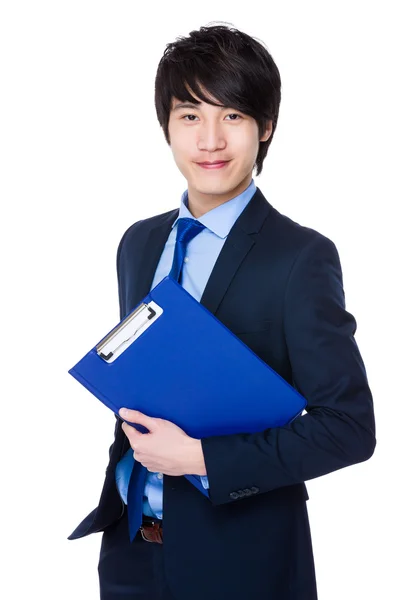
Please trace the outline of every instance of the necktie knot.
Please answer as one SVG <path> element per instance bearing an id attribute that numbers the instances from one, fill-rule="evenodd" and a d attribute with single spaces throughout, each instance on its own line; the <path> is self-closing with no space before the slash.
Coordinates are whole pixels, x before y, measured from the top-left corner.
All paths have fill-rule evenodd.
<path id="1" fill-rule="evenodd" d="M 169 276 L 173 278 L 177 281 L 179 280 L 184 259 L 188 243 L 206 227 L 204 225 L 195 219 L 189 218 L 179 218 L 177 225 L 177 230 L 173 261 L 172 267 Z"/>
<path id="2" fill-rule="evenodd" d="M 179 218 L 177 225 L 177 230 L 176 241 L 180 242 L 186 246 L 190 240 L 194 238 L 205 226 L 201 223 L 195 219 L 189 218 Z"/>

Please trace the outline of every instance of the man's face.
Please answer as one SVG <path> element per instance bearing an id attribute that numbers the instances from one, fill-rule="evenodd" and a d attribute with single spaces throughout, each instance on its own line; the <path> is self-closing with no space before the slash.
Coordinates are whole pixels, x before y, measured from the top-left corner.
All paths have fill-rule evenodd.
<path id="1" fill-rule="evenodd" d="M 189 197 L 203 202 L 220 203 L 237 195 L 249 185 L 259 148 L 258 126 L 255 119 L 232 108 L 223 108 L 206 103 L 195 105 L 185 104 L 173 96 L 169 122 L 170 145 L 177 166 L 187 181 Z M 200 166 L 201 162 L 213 162 L 219 160 L 228 162 L 220 169 L 206 169 Z M 271 123 L 261 140 L 267 140 L 271 133 Z M 193 97 L 199 100 L 192 92 Z"/>

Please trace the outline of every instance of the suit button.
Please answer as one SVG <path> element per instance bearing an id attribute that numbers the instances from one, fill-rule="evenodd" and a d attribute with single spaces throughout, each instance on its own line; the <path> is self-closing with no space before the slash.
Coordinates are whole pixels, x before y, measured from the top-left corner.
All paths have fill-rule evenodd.
<path id="1" fill-rule="evenodd" d="M 238 494 L 240 498 L 242 498 L 246 495 L 244 491 L 245 490 L 238 490 Z"/>
<path id="2" fill-rule="evenodd" d="M 247 497 L 252 495 L 253 494 L 251 490 L 249 488 L 245 488 L 244 491 L 244 492 Z"/>
<path id="3" fill-rule="evenodd" d="M 235 500 L 239 498 L 239 494 L 236 492 L 232 492 L 231 494 L 230 492 L 230 497 Z"/>
<path id="4" fill-rule="evenodd" d="M 259 492 L 259 488 L 254 486 L 251 488 L 251 492 L 254 494 L 258 493 Z"/>

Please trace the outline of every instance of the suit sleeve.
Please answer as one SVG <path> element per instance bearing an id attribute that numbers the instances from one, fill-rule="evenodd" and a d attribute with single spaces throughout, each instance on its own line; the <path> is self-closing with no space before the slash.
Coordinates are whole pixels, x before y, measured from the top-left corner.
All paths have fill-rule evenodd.
<path id="1" fill-rule="evenodd" d="M 124 294 L 123 290 L 124 284 L 122 273 L 123 272 L 122 265 L 122 252 L 125 240 L 130 230 L 141 222 L 139 221 L 127 228 L 127 230 L 123 234 L 118 245 L 116 255 L 116 266 L 118 290 L 120 321 L 126 316 L 126 310 Z M 109 448 L 109 460 L 111 455 L 117 435 L 123 421 L 115 412 L 114 416 L 116 420 L 114 431 L 114 440 Z"/>
<path id="2" fill-rule="evenodd" d="M 263 493 L 282 487 L 303 482 L 371 458 L 376 444 L 373 401 L 361 355 L 355 340 L 356 322 L 352 314 L 346 311 L 340 261 L 336 247 L 331 240 L 319 234 L 299 254 L 290 273 L 284 296 L 284 331 L 295 387 L 307 400 L 306 414 L 299 416 L 286 426 L 270 428 L 260 432 L 207 437 L 201 440 L 209 485 L 209 496 L 213 506 L 242 500 L 234 491 L 253 487 Z"/>

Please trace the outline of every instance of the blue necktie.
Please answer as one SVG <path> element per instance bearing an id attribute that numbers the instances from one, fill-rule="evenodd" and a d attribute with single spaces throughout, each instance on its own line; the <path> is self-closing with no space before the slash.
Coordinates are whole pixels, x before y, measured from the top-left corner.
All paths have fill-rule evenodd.
<path id="1" fill-rule="evenodd" d="M 169 276 L 173 278 L 178 282 L 179 282 L 182 271 L 182 267 L 188 243 L 199 233 L 206 227 L 203 224 L 196 220 L 191 218 L 179 218 L 177 226 L 177 232 L 172 267 Z"/>
<path id="2" fill-rule="evenodd" d="M 133 541 L 142 523 L 142 517 L 143 497 L 147 468 L 143 466 L 139 469 L 136 468 L 136 461 L 134 461 L 132 472 L 130 477 L 127 496 L 129 535 L 131 543 Z M 197 220 L 190 218 L 179 218 L 177 225 L 177 232 L 172 267 L 169 276 L 180 282 L 182 271 L 182 267 L 188 243 L 206 227 Z"/>

